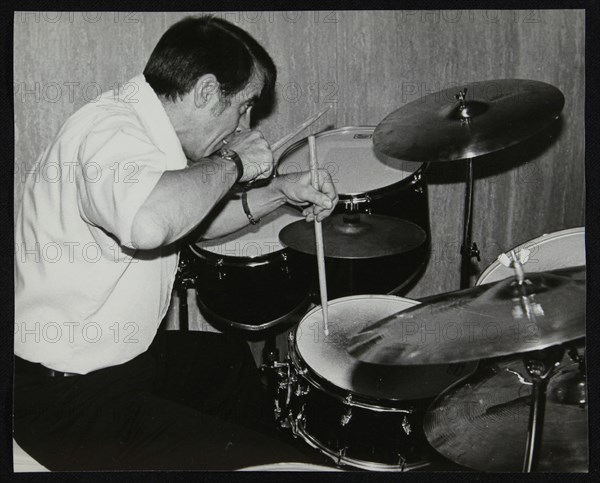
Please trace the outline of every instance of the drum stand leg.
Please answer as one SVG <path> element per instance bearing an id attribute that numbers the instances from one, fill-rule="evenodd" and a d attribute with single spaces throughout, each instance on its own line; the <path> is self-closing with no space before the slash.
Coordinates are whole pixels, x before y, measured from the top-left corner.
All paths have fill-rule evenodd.
<path id="1" fill-rule="evenodd" d="M 523 472 L 529 473 L 537 470 L 542 439 L 546 399 L 546 391 L 550 375 L 553 369 L 560 361 L 565 353 L 563 347 L 551 347 L 550 349 L 533 353 L 524 357 L 524 364 L 527 371 L 533 382 L 531 406 L 529 417 L 528 431 L 524 461 L 523 466 Z"/>
<path id="2" fill-rule="evenodd" d="M 465 204 L 463 226 L 463 239 L 461 247 L 461 253 L 462 257 L 461 264 L 461 271 L 460 288 L 463 289 L 470 287 L 471 259 L 475 257 L 480 261 L 480 252 L 476 243 L 471 241 L 472 223 L 473 197 L 473 184 L 474 186 L 472 158 L 470 158 L 465 161 L 467 166 L 466 173 Z"/>
<path id="3" fill-rule="evenodd" d="M 185 283 L 181 283 L 178 289 L 179 301 L 179 331 L 189 331 L 189 320 L 187 296 L 187 286 Z"/>

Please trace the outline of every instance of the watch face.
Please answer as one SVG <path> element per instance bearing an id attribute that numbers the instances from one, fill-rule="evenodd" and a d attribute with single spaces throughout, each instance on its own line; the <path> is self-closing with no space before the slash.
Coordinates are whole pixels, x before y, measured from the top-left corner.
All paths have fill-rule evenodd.
<path id="1" fill-rule="evenodd" d="M 236 154 L 236 152 L 231 149 L 227 148 L 228 147 L 223 147 L 220 151 L 220 156 L 224 158 L 230 158 L 235 156 Z"/>
<path id="2" fill-rule="evenodd" d="M 219 155 L 223 158 L 231 160 L 231 158 L 233 158 L 238 155 L 237 154 L 233 149 L 225 148 L 221 148 L 220 152 L 219 150 Z"/>

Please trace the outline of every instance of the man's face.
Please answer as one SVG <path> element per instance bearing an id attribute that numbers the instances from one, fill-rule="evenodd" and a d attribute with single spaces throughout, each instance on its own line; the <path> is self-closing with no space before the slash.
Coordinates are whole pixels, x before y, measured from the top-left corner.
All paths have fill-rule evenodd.
<path id="1" fill-rule="evenodd" d="M 226 99 L 219 91 L 213 93 L 202 107 L 198 108 L 193 120 L 194 130 L 197 135 L 184 147 L 188 156 L 193 159 L 198 159 L 208 156 L 223 146 L 222 140 L 233 133 L 238 129 L 250 129 L 250 109 L 263 88 L 263 81 L 252 80 L 239 92 Z"/>

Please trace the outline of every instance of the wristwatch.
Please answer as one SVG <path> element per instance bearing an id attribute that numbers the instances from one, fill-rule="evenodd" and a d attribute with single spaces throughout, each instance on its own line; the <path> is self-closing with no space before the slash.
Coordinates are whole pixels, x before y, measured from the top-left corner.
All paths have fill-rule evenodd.
<path id="1" fill-rule="evenodd" d="M 238 174 L 237 176 L 236 183 L 240 181 L 244 173 L 244 167 L 241 158 L 237 152 L 227 147 L 223 147 L 217 151 L 216 154 L 223 159 L 234 162 L 236 166 Z"/>

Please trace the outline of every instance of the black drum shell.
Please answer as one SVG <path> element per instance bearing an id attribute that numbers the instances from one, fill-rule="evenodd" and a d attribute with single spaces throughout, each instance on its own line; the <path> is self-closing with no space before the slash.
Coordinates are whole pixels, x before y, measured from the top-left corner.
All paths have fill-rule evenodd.
<path id="1" fill-rule="evenodd" d="M 311 283 L 310 275 L 299 257 L 285 249 L 257 257 L 233 257 L 216 253 L 190 246 L 185 250 L 190 272 L 202 275 L 194 277 L 198 303 L 206 316 L 217 323 L 245 330 L 261 330 L 271 327 L 296 310 L 307 304 Z"/>

